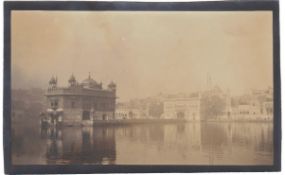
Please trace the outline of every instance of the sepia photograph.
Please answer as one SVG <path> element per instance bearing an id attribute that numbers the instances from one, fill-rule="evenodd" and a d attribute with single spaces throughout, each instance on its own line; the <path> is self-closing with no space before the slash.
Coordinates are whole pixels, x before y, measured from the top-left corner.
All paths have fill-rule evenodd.
<path id="1" fill-rule="evenodd" d="M 11 95 L 10 122 L 11 166 L 46 165 L 155 165 L 212 166 L 274 166 L 275 162 L 274 122 L 275 118 L 280 116 L 275 115 L 274 60 L 273 10 L 225 10 L 221 11 L 213 10 L 166 11 L 152 10 L 113 10 L 16 10 L 10 10 L 10 91 Z"/>

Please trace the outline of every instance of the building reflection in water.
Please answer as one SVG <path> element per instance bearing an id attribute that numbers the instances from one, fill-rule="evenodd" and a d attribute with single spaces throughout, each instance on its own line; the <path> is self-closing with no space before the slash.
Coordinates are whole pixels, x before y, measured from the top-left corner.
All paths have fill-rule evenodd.
<path id="1" fill-rule="evenodd" d="M 195 122 L 197 123 L 163 124 L 146 124 L 138 125 L 90 127 L 80 127 L 42 128 L 40 135 L 42 144 L 45 144 L 46 152 L 44 158 L 47 164 L 187 164 L 226 165 L 230 164 L 239 165 L 244 164 L 249 165 L 268 164 L 272 164 L 273 160 L 273 123 L 219 123 L 213 122 L 203 123 Z M 14 156 L 17 156 L 15 160 L 21 160 L 25 158 L 29 142 L 20 143 L 13 149 Z M 18 138 L 22 132 L 16 131 L 13 137 Z M 19 143 L 22 139 L 17 139 Z M 39 150 L 39 156 L 42 155 Z"/>
<path id="2" fill-rule="evenodd" d="M 202 150 L 207 153 L 209 160 L 209 164 L 223 164 L 226 156 L 233 161 L 239 162 L 239 164 L 248 164 L 246 163 L 254 164 L 259 161 L 263 161 L 267 164 L 273 164 L 272 152 L 273 154 L 273 124 L 267 123 L 208 123 L 204 123 L 201 127 L 201 142 Z"/>
<path id="3" fill-rule="evenodd" d="M 235 164 L 239 165 L 244 164 L 248 164 L 252 165 L 259 164 L 272 164 L 272 155 L 273 151 L 272 132 L 273 127 L 271 123 L 224 123 L 207 122 L 203 123 L 194 123 L 168 124 L 160 125 L 160 124 L 133 126 L 118 128 L 116 130 L 117 153 L 116 164 L 145 164 L 149 163 L 154 164 L 213 164 L 224 165 Z"/>
<path id="4" fill-rule="evenodd" d="M 97 128 L 89 127 L 79 127 L 75 128 L 73 127 L 61 128 L 57 128 L 43 128 L 41 131 L 41 138 L 47 141 L 47 150 L 46 152 L 47 164 L 114 164 L 116 156 L 115 143 L 115 135 L 114 128 L 107 128 L 101 127 Z"/>

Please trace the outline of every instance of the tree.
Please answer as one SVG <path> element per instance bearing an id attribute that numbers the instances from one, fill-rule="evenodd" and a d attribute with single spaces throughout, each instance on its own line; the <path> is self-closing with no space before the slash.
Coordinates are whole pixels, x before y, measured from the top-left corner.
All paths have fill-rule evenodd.
<path id="1" fill-rule="evenodd" d="M 222 96 L 218 94 L 204 94 L 201 99 L 201 107 L 200 105 L 201 111 L 201 116 L 204 120 L 211 119 L 216 119 L 218 116 L 223 114 L 225 110 L 226 104 L 226 99 Z"/>
<path id="2" fill-rule="evenodd" d="M 150 103 L 149 108 L 149 115 L 153 117 L 158 118 L 162 115 L 163 111 L 163 103 Z"/>

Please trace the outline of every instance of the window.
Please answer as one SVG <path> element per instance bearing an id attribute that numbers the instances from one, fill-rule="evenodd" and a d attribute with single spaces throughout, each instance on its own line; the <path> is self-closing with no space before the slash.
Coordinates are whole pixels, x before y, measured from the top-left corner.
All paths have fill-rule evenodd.
<path id="1" fill-rule="evenodd" d="M 108 115 L 104 114 L 103 113 L 102 120 L 107 120 L 107 116 Z"/>
<path id="2" fill-rule="evenodd" d="M 71 103 L 71 108 L 75 108 L 75 102 L 73 100 Z"/>
<path id="3" fill-rule="evenodd" d="M 88 111 L 83 111 L 82 120 L 90 120 L 90 112 Z"/>
<path id="4" fill-rule="evenodd" d="M 55 101 L 54 104 L 55 107 L 58 107 L 58 101 Z"/>
<path id="5" fill-rule="evenodd" d="M 51 103 L 51 107 L 53 108 L 57 108 L 58 106 L 58 100 L 52 100 Z"/>

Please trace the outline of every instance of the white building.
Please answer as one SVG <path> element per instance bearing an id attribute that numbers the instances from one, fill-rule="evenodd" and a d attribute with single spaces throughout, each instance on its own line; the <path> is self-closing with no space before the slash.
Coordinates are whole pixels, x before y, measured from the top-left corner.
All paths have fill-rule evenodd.
<path id="1" fill-rule="evenodd" d="M 273 93 L 272 88 L 268 88 L 270 89 L 262 90 L 253 90 L 251 94 L 248 95 L 249 100 L 245 103 L 243 103 L 239 104 L 232 108 L 233 119 L 236 120 L 259 120 L 263 121 L 268 120 L 272 120 L 273 118 Z"/>
<path id="2" fill-rule="evenodd" d="M 140 119 L 142 115 L 140 110 L 138 109 L 132 108 L 125 106 L 117 106 L 115 112 L 115 119 L 121 120 L 128 119 Z"/>
<path id="3" fill-rule="evenodd" d="M 164 99 L 163 104 L 163 113 L 162 118 L 169 119 L 182 119 L 194 121 L 200 121 L 200 94 L 196 94 L 198 95 L 186 96 L 178 96 L 168 97 Z"/>

